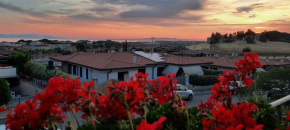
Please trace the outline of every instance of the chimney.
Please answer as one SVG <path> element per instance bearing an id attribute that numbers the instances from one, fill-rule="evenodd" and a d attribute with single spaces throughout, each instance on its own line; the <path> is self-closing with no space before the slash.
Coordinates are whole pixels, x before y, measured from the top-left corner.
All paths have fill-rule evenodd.
<path id="1" fill-rule="evenodd" d="M 136 55 L 137 54 L 133 53 L 133 63 L 136 63 L 137 58 L 136 60 Z"/>

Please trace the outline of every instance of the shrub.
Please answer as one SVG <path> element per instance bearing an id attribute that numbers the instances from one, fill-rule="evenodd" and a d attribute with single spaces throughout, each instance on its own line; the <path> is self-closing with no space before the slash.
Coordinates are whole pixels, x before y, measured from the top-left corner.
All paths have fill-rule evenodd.
<path id="1" fill-rule="evenodd" d="M 46 66 L 35 62 L 28 62 L 24 64 L 24 70 L 25 70 L 24 72 L 25 74 L 34 78 L 46 80 L 50 78 L 47 74 L 46 70 Z M 59 70 L 58 71 L 57 69 L 55 77 L 56 76 L 58 76 L 69 77 L 73 79 L 75 78 L 69 74 L 66 73 Z"/>
<path id="2" fill-rule="evenodd" d="M 245 49 L 244 47 L 242 51 L 244 55 L 245 52 L 251 52 L 252 51 L 250 47 L 245 47 Z"/>
<path id="3" fill-rule="evenodd" d="M 247 36 L 246 38 L 246 42 L 249 44 L 251 44 L 255 43 L 255 37 L 253 36 Z"/>
<path id="4" fill-rule="evenodd" d="M 9 102 L 11 98 L 9 87 L 7 83 L 9 83 L 4 79 L 0 79 L 0 106 L 4 105 L 5 104 L 9 103 Z"/>
<path id="5" fill-rule="evenodd" d="M 223 71 L 219 70 L 215 70 L 203 69 L 204 75 L 216 75 L 223 74 Z"/>
<path id="6" fill-rule="evenodd" d="M 217 78 L 219 77 L 216 75 L 201 75 L 203 76 L 195 75 L 190 75 L 189 80 L 190 84 L 197 85 L 211 85 L 218 82 Z"/>

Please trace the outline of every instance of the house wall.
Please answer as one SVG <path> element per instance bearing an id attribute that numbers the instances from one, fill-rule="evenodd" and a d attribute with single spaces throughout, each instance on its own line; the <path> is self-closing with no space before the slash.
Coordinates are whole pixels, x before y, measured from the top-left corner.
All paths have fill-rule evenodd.
<path id="1" fill-rule="evenodd" d="M 146 73 L 148 73 L 148 77 L 146 77 L 150 80 L 154 79 L 152 77 L 152 73 L 153 67 L 146 67 L 145 71 L 146 69 Z"/>

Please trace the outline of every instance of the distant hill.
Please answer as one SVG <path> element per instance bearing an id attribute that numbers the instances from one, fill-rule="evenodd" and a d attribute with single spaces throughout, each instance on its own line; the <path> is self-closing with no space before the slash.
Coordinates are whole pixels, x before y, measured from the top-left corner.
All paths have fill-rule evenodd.
<path id="1" fill-rule="evenodd" d="M 0 34 L 0 38 L 5 38 L 20 39 L 57 39 L 57 37 L 42 35 L 31 34 L 27 34 L 13 35 L 15 34 L 11 35 L 5 34 Z"/>

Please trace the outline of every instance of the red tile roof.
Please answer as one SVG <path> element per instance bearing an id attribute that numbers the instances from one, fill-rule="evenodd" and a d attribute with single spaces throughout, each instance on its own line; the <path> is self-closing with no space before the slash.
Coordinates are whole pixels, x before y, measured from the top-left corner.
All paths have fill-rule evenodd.
<path id="1" fill-rule="evenodd" d="M 129 68 L 144 67 L 148 64 L 154 64 L 156 63 L 152 61 L 143 57 L 136 55 L 136 63 L 133 63 L 133 53 L 125 52 L 117 52 L 115 53 L 77 53 L 70 55 L 58 56 L 56 57 L 52 57 L 50 58 L 56 60 L 60 61 L 64 61 L 81 65 L 93 68 L 100 69 L 105 69 L 103 70 L 110 69 L 114 69 Z"/>
<path id="2" fill-rule="evenodd" d="M 212 62 L 200 60 L 199 59 L 186 56 L 180 56 L 170 55 L 166 55 L 168 56 L 163 56 L 162 60 L 163 58 L 166 62 L 166 63 L 170 64 L 183 65 L 188 65 L 203 64 L 211 64 Z"/>

